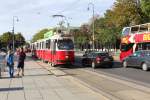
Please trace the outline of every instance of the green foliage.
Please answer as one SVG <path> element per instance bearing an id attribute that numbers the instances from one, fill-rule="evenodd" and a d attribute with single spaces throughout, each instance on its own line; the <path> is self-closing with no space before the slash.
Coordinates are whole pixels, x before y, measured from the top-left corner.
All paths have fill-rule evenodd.
<path id="1" fill-rule="evenodd" d="M 138 0 L 116 0 L 115 5 L 114 3 L 114 8 L 112 10 L 114 16 L 112 18 L 114 22 L 114 23 L 117 27 L 120 26 L 122 27 L 132 25 L 140 24 L 142 21 L 141 11 L 137 3 L 135 2 Z"/>
<path id="2" fill-rule="evenodd" d="M 8 48 L 12 47 L 13 43 L 13 34 L 10 32 L 7 32 L 3 33 L 0 37 L 1 43 L 1 47 L 6 47 L 4 48 L 10 47 Z M 14 34 L 14 40 L 15 38 L 14 44 L 15 42 L 15 47 L 17 47 L 23 45 L 25 43 L 25 39 L 22 35 L 21 33 L 16 33 L 18 34 Z"/>
<path id="3" fill-rule="evenodd" d="M 21 33 L 17 33 L 16 35 L 15 33 L 15 39 L 16 43 L 15 41 L 15 47 L 17 47 L 21 46 L 25 44 L 25 39 Z"/>
<path id="4" fill-rule="evenodd" d="M 11 32 L 6 32 L 2 34 L 0 38 L 2 43 L 6 44 L 5 45 L 12 42 L 13 36 Z"/>
<path id="5" fill-rule="evenodd" d="M 150 0 L 141 0 L 141 7 L 142 11 L 145 15 L 147 18 L 145 19 L 146 21 L 144 22 L 149 21 L 150 21 Z"/>
<path id="6" fill-rule="evenodd" d="M 43 39 L 44 38 L 44 34 L 50 30 L 46 29 L 42 29 L 42 30 L 35 34 L 32 39 L 32 42 L 34 42 L 40 39 Z"/>

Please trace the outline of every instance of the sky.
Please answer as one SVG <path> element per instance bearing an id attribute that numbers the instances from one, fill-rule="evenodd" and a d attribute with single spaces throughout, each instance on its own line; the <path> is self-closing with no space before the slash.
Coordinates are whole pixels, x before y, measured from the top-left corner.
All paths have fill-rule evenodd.
<path id="1" fill-rule="evenodd" d="M 14 24 L 15 33 L 20 32 L 21 32 L 26 39 L 27 40 L 31 40 L 34 34 L 35 34 L 39 31 L 44 28 L 51 28 L 57 26 L 58 22 L 63 19 L 62 18 L 58 17 L 53 18 L 52 15 L 56 15 L 57 14 L 66 16 L 67 20 L 70 24 L 70 26 L 79 26 L 83 24 L 83 23 L 87 23 L 92 16 L 92 7 L 93 6 L 89 5 L 90 9 L 89 11 L 87 10 L 88 6 L 88 5 L 91 1 L 94 5 L 95 9 L 95 14 L 101 15 L 102 17 L 106 10 L 112 8 L 113 4 L 116 1 L 114 0 L 0 0 L 1 1 L 0 6 L 0 35 L 4 33 L 5 32 L 12 31 L 13 23 L 13 16 L 15 16 L 14 19 L 15 23 Z M 18 18 L 18 22 L 17 20 Z"/>

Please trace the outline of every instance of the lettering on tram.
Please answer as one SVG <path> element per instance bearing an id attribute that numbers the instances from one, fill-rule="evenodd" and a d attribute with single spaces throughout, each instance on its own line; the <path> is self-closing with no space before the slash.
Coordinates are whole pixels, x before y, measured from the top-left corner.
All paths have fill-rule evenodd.
<path id="1" fill-rule="evenodd" d="M 140 50 L 150 50 L 150 23 L 146 23 L 146 24 L 137 25 L 129 27 L 124 27 L 122 31 L 122 35 L 120 49 L 121 53 L 120 54 L 120 60 L 123 61 L 123 59 L 134 53 L 135 51 Z"/>

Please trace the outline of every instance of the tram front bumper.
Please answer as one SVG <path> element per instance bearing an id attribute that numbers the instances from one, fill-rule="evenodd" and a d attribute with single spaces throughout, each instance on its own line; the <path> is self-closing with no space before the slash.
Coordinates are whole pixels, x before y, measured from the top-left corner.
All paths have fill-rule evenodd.
<path id="1" fill-rule="evenodd" d="M 73 60 L 72 62 L 70 59 L 67 59 L 63 60 L 57 60 L 57 63 L 60 64 L 73 64 Z"/>

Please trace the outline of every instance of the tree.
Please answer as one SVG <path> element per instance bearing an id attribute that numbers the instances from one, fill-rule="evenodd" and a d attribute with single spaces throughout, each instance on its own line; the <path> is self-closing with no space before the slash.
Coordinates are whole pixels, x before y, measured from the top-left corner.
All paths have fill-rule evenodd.
<path id="1" fill-rule="evenodd" d="M 114 16 L 113 17 L 113 21 L 115 22 L 112 22 L 116 24 L 115 25 L 123 27 L 126 26 L 140 24 L 142 21 L 141 9 L 140 8 L 138 4 L 137 5 L 137 0 L 116 0 L 115 5 L 114 3 L 114 8 L 112 10 Z"/>
<path id="2" fill-rule="evenodd" d="M 44 38 L 44 34 L 50 30 L 47 29 L 43 29 L 41 30 L 34 35 L 32 39 L 32 42 L 34 42 L 40 39 L 43 39 Z"/>
<path id="3" fill-rule="evenodd" d="M 6 32 L 2 34 L 0 38 L 1 42 L 1 47 L 8 48 L 12 48 L 13 44 L 13 34 L 10 32 Z M 15 42 L 15 47 L 21 46 L 21 45 L 25 44 L 25 39 L 22 35 L 21 33 L 16 33 L 18 34 L 14 34 L 15 39 L 14 44 Z"/>
<path id="4" fill-rule="evenodd" d="M 21 46 L 25 44 L 25 39 L 21 33 L 17 33 L 16 35 L 15 33 L 15 47 L 17 47 Z"/>
<path id="5" fill-rule="evenodd" d="M 145 21 L 145 22 L 149 22 L 150 20 L 150 0 L 141 0 L 141 7 L 142 11 L 145 15 L 146 16 Z"/>
<path id="6" fill-rule="evenodd" d="M 2 34 L 0 38 L 2 46 L 0 47 L 5 47 L 5 49 L 8 45 L 9 49 L 12 45 L 13 41 L 13 34 L 10 32 L 6 32 Z"/>

